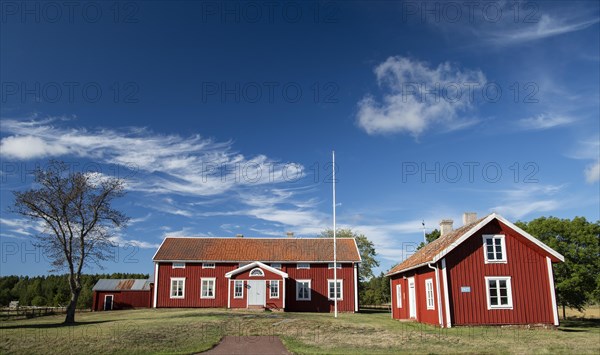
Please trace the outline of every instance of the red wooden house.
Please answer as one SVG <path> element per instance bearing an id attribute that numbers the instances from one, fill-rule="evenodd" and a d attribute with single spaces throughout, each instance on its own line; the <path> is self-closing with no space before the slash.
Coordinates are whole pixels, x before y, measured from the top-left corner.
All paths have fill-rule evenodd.
<path id="1" fill-rule="evenodd" d="M 153 285 L 152 280 L 142 279 L 100 279 L 93 288 L 93 299 L 92 310 L 96 311 L 125 309 L 138 308 L 150 308 L 152 304 Z"/>
<path id="2" fill-rule="evenodd" d="M 452 220 L 445 220 L 440 223 L 441 236 L 421 249 L 388 272 L 391 284 L 392 317 L 396 319 L 410 319 L 443 327 L 450 327 L 454 325 L 548 324 L 559 325 L 553 277 L 552 263 L 565 261 L 563 256 L 501 216 L 493 213 L 479 220 L 473 212 L 463 215 L 464 226 L 452 231 Z"/>
<path id="3" fill-rule="evenodd" d="M 153 259 L 155 265 L 153 307 L 215 307 L 238 308 L 264 308 L 277 310 L 294 311 L 329 312 L 333 310 L 336 293 L 333 262 L 333 240 L 329 238 L 183 238 L 168 237 L 163 241 Z M 358 266 L 361 260 L 355 239 L 337 238 L 337 288 L 338 310 L 344 312 L 358 312 Z"/>

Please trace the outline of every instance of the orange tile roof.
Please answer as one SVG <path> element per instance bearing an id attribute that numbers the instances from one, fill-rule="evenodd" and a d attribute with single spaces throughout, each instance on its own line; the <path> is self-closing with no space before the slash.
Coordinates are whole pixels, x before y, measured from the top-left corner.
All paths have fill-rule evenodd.
<path id="1" fill-rule="evenodd" d="M 152 260 L 157 261 L 234 261 L 293 262 L 325 262 L 333 260 L 333 240 L 329 238 L 218 238 L 196 237 L 166 237 Z M 337 238 L 337 260 L 341 262 L 359 262 L 360 258 L 358 248 L 353 238 Z"/>
<path id="2" fill-rule="evenodd" d="M 411 256 L 399 264 L 393 267 L 386 275 L 394 274 L 432 261 L 435 256 L 458 240 L 462 236 L 489 216 L 488 215 L 469 224 L 456 229 L 426 245 Z"/>

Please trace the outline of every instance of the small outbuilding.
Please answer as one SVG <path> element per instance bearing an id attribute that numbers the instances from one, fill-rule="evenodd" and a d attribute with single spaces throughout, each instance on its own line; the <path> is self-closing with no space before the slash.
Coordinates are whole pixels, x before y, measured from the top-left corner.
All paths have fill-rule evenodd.
<path id="1" fill-rule="evenodd" d="M 93 301 L 92 310 L 97 311 L 116 310 L 138 308 L 148 308 L 152 306 L 153 283 L 150 279 L 100 279 L 93 288 Z"/>

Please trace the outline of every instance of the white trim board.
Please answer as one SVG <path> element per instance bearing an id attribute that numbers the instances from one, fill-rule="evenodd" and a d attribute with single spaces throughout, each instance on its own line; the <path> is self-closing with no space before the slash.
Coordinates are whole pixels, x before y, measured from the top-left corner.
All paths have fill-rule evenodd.
<path id="1" fill-rule="evenodd" d="M 553 271 L 551 259 L 548 257 L 546 257 L 547 262 L 548 274 L 551 298 L 551 300 L 553 311 L 554 325 L 557 326 L 559 325 L 559 319 L 556 298 L 554 280 L 553 275 Z"/>
<path id="2" fill-rule="evenodd" d="M 226 273 L 225 276 L 226 278 L 230 278 L 234 275 L 254 268 L 259 267 L 266 270 L 281 276 L 284 278 L 288 278 L 288 274 L 280 270 L 276 269 L 261 262 L 257 261 L 251 263 L 233 270 Z"/>

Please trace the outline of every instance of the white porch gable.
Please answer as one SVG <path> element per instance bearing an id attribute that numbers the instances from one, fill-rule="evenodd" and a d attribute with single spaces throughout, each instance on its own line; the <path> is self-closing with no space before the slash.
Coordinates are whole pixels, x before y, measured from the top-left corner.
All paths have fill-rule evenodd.
<path id="1" fill-rule="evenodd" d="M 230 278 L 234 275 L 238 274 L 256 267 L 260 267 L 260 268 L 274 273 L 279 275 L 283 278 L 288 278 L 288 274 L 277 269 L 271 267 L 265 264 L 258 261 L 256 261 L 238 268 L 226 273 L 225 276 L 226 278 Z"/>

